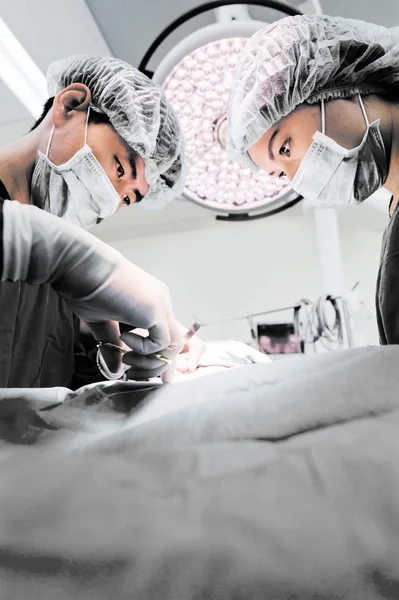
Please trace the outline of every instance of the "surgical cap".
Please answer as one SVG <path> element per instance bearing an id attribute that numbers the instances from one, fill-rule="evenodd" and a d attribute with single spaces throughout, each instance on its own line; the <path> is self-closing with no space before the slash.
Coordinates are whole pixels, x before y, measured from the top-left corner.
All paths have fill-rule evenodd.
<path id="1" fill-rule="evenodd" d="M 143 158 L 145 165 L 145 176 L 150 188 L 143 198 L 143 205 L 147 208 L 160 208 L 183 192 L 186 171 L 183 140 L 177 116 L 161 88 L 132 66 L 118 59 L 95 56 L 76 56 L 51 63 L 47 73 L 48 92 L 52 97 L 69 85 L 78 82 L 84 84 L 90 89 L 93 107 L 107 115 L 115 129 L 128 145 Z"/>
<path id="2" fill-rule="evenodd" d="M 347 98 L 357 94 L 386 93 L 397 94 L 399 90 L 399 27 L 389 29 L 360 21 L 316 15 L 311 14 L 284 18 L 256 33 L 249 41 L 241 57 L 234 80 L 229 102 L 228 116 L 229 120 L 229 156 L 255 168 L 246 151 L 260 139 L 265 132 L 303 103 L 315 103 L 323 99 Z"/>

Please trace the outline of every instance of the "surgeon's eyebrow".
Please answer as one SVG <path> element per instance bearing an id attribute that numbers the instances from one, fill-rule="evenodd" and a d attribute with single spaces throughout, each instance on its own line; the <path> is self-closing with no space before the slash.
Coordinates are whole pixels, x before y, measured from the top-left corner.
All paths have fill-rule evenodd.
<path id="1" fill-rule="evenodd" d="M 134 190 L 134 191 L 136 198 L 135 203 L 138 203 L 142 201 L 143 200 L 143 196 L 138 190 Z"/>
<path id="2" fill-rule="evenodd" d="M 127 154 L 128 160 L 131 170 L 131 174 L 133 179 L 137 179 L 137 160 L 139 156 L 136 152 L 131 149 L 128 149 Z M 134 190 L 135 196 L 135 203 L 139 203 L 143 200 L 143 196 L 138 190 Z"/>
<path id="3" fill-rule="evenodd" d="M 129 149 L 127 153 L 128 160 L 131 170 L 133 179 L 137 179 L 137 164 L 138 154 L 130 149 Z"/>
<path id="4" fill-rule="evenodd" d="M 269 140 L 268 147 L 268 152 L 270 160 L 274 161 L 274 157 L 275 158 L 272 150 L 272 146 L 274 141 L 280 130 L 281 129 L 276 129 L 271 136 Z"/>

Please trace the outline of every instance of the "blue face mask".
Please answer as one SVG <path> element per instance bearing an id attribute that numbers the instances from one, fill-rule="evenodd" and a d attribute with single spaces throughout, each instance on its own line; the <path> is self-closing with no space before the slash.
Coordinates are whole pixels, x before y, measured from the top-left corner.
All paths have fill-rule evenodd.
<path id="1" fill-rule="evenodd" d="M 339 207 L 362 202 L 384 185 L 388 172 L 386 153 L 379 126 L 380 120 L 369 123 L 362 98 L 359 93 L 359 101 L 366 124 L 366 130 L 360 145 L 350 150 L 341 146 L 325 134 L 325 106 L 323 100 L 321 105 L 322 117 L 322 132 L 316 131 L 313 137 L 313 142 L 304 157 L 291 183 L 292 188 L 315 206 L 322 207 Z"/>
<path id="2" fill-rule="evenodd" d="M 49 212 L 85 229 L 89 229 L 105 218 L 115 213 L 120 203 L 120 197 L 103 168 L 87 144 L 87 136 L 89 109 L 87 115 L 84 140 L 84 145 L 72 158 L 62 165 L 56 165 L 49 160 L 48 156 L 54 131 L 54 126 L 51 132 L 45 156 L 39 151 L 39 158 L 32 177 L 31 190 L 32 203 Z"/>

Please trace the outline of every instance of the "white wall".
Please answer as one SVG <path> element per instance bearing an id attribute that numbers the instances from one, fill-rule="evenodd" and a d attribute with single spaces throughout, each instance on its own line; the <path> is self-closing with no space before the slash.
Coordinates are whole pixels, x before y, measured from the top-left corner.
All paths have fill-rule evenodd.
<path id="1" fill-rule="evenodd" d="M 321 284 L 315 227 L 312 215 L 292 215 L 288 213 L 254 222 L 234 223 L 215 222 L 205 230 L 193 230 L 114 241 L 110 243 L 128 258 L 143 268 L 166 282 L 170 287 L 177 315 L 185 324 L 190 325 L 195 318 L 205 323 L 211 323 L 291 305 L 303 297 L 315 299 L 321 294 Z M 374 291 L 381 240 L 381 231 L 372 231 L 359 224 L 347 223 L 342 215 L 342 246 L 347 285 L 351 287 L 357 280 L 361 282 L 361 295 L 366 304 L 367 313 L 374 318 Z M 205 328 L 202 333 L 203 339 L 232 338 L 250 342 L 248 322 L 244 320 Z M 284 312 L 281 316 L 283 321 L 291 315 Z M 278 320 L 281 315 L 276 315 L 273 320 Z"/>
<path id="2" fill-rule="evenodd" d="M 189 324 L 196 318 L 205 323 L 237 317 L 272 309 L 295 302 L 301 295 L 316 295 L 318 290 L 318 270 L 316 242 L 312 222 L 301 217 L 275 217 L 247 223 L 224 223 L 216 222 L 205 231 L 195 230 L 114 242 L 111 244 L 137 264 L 163 280 L 170 286 L 177 314 L 182 321 Z M 210 337 L 235 337 L 247 341 L 248 331 L 244 322 L 244 327 L 233 323 L 227 327 L 213 327 L 203 333 Z"/>
<path id="3" fill-rule="evenodd" d="M 349 223 L 342 222 L 341 227 L 341 239 L 347 284 L 350 289 L 356 282 L 360 280 L 359 297 L 364 303 L 363 320 L 354 324 L 355 332 L 361 345 L 372 343 L 378 344 L 378 333 L 375 312 L 375 288 L 381 250 L 382 233 L 381 229 L 376 231 Z"/>

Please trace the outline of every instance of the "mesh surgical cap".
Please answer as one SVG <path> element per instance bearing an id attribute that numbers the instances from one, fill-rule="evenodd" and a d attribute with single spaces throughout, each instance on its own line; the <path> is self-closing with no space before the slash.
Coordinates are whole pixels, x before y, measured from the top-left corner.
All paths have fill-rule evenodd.
<path id="1" fill-rule="evenodd" d="M 98 56 L 76 56 L 51 63 L 47 73 L 48 92 L 52 97 L 69 85 L 77 82 L 85 84 L 90 89 L 94 110 L 99 110 L 108 116 L 112 125 L 127 144 L 143 158 L 145 165 L 145 176 L 150 188 L 143 198 L 143 205 L 147 208 L 160 208 L 183 192 L 186 170 L 184 156 L 184 144 L 177 116 L 164 94 L 162 88 L 154 83 L 143 74 L 128 64 L 118 59 Z"/>
<path id="2" fill-rule="evenodd" d="M 230 157 L 245 163 L 256 170 L 247 153 L 248 149 L 260 139 L 265 132 L 303 103 L 315 103 L 323 99 L 347 98 L 358 94 L 382 93 L 399 94 L 399 27 L 389 29 L 360 21 L 316 15 L 302 15 L 282 19 L 258 32 L 250 39 L 241 57 L 235 76 L 229 102 L 228 116 L 229 122 L 229 139 L 228 146 Z"/>

